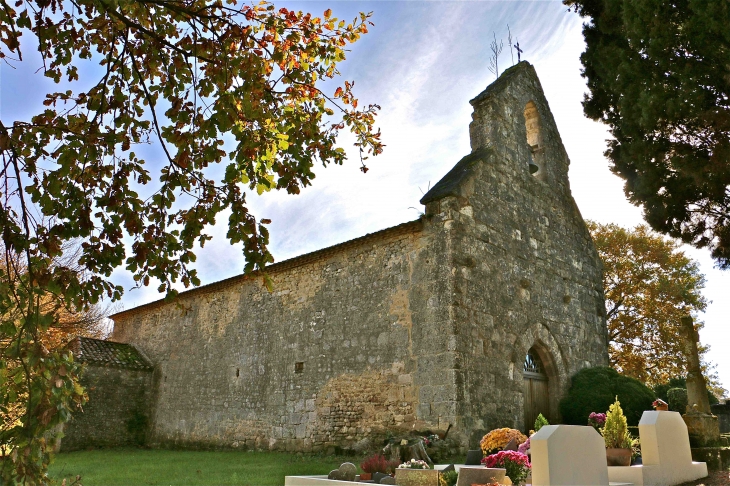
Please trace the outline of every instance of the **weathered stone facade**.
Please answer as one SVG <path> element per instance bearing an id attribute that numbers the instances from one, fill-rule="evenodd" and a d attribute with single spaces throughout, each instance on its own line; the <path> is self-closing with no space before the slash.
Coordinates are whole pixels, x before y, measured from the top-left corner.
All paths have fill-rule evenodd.
<path id="1" fill-rule="evenodd" d="M 259 277 L 237 277 L 182 293 L 176 303 L 157 302 L 116 314 L 113 340 L 137 345 L 155 364 L 155 394 L 150 431 L 151 444 L 318 451 L 351 446 L 365 437 L 382 437 L 388 432 L 454 426 L 450 435 L 465 443 L 488 429 L 506 426 L 524 428 L 522 367 L 528 349 L 538 354 L 549 378 L 549 415 L 558 418 L 557 403 L 572 374 L 586 366 L 607 365 L 607 348 L 600 261 L 570 193 L 567 175 L 569 161 L 533 67 L 523 62 L 512 68 L 473 101 L 474 117 L 470 130 L 473 150 L 421 200 L 427 207 L 423 218 L 268 267 L 275 291 L 267 293 Z"/>

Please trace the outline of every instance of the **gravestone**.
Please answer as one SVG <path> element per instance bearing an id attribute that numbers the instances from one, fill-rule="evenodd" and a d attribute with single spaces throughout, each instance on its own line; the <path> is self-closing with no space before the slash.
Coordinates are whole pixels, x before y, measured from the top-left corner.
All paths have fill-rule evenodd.
<path id="1" fill-rule="evenodd" d="M 707 463 L 693 462 L 692 459 L 689 438 L 685 422 L 678 412 L 662 411 L 644 411 L 639 426 L 642 459 L 643 465 L 620 467 L 608 467 L 608 474 L 611 481 L 631 482 L 638 486 L 671 486 L 698 479 L 707 476 Z"/>
<path id="2" fill-rule="evenodd" d="M 506 472 L 505 468 L 487 468 L 483 466 L 469 466 L 463 465 L 459 470 L 457 482 L 457 486 L 470 486 L 476 484 L 483 485 L 490 484 L 494 482 L 503 483 L 505 478 Z"/>
<path id="3" fill-rule="evenodd" d="M 692 316 L 686 316 L 680 319 L 688 370 L 686 382 L 688 403 L 686 412 L 683 416 L 690 437 L 697 446 L 705 446 L 718 442 L 720 435 L 718 418 L 712 415 L 708 398 L 705 380 L 701 372 L 697 343 L 699 338 L 693 324 Z"/>
<path id="4" fill-rule="evenodd" d="M 592 426 L 548 425 L 543 427 L 531 437 L 532 481 L 532 486 L 582 486 L 587 485 L 608 486 L 609 482 L 606 460 L 605 443 L 600 434 Z"/>

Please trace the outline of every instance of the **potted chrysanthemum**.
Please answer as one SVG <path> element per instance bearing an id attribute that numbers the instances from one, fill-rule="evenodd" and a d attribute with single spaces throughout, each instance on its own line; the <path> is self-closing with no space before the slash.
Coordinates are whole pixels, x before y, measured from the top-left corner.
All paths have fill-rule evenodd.
<path id="1" fill-rule="evenodd" d="M 484 455 L 493 454 L 503 449 L 512 441 L 516 446 L 523 443 L 527 440 L 527 437 L 518 430 L 509 428 L 501 428 L 499 429 L 495 429 L 486 434 L 480 441 L 480 446 Z"/>
<path id="2" fill-rule="evenodd" d="M 395 476 L 396 482 L 399 486 L 439 486 L 439 471 L 431 468 L 429 464 L 422 460 L 411 459 L 410 461 L 400 464 L 396 470 Z"/>
<path id="3" fill-rule="evenodd" d="M 501 451 L 483 458 L 482 463 L 489 468 L 505 468 L 506 474 L 515 486 L 523 484 L 531 470 L 531 465 L 527 456 L 517 451 L 507 450 L 509 451 Z"/>

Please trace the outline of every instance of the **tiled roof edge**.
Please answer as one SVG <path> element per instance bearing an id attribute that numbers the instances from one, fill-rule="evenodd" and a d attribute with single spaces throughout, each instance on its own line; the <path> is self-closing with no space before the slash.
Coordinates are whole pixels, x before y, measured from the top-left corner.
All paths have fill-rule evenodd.
<path id="1" fill-rule="evenodd" d="M 325 258 L 344 250 L 362 245 L 374 240 L 384 237 L 421 231 L 423 227 L 421 218 L 388 228 L 309 253 L 279 262 L 266 267 L 266 273 L 271 274 L 282 272 Z M 253 278 L 259 277 L 263 274 L 257 271 L 251 274 L 243 274 L 178 293 L 177 298 L 205 294 L 221 290 Z M 152 302 L 113 314 L 109 318 L 116 321 L 126 319 L 142 311 L 150 310 L 168 304 L 163 298 Z"/>
<path id="2" fill-rule="evenodd" d="M 486 160 L 493 152 L 491 148 L 487 147 L 483 147 L 463 157 L 444 177 L 443 177 L 421 198 L 420 203 L 424 205 L 447 196 L 457 195 L 462 182 L 466 180 L 472 173 L 477 162 Z"/>
<path id="3" fill-rule="evenodd" d="M 82 336 L 76 336 L 66 345 L 74 354 L 77 361 L 81 363 L 85 363 L 89 365 L 100 366 L 108 368 L 116 368 L 147 371 L 152 371 L 154 367 L 150 359 L 140 350 L 132 344 L 86 337 Z M 100 357 L 93 354 L 84 354 L 82 341 L 93 341 L 95 345 L 104 348 L 121 346 L 131 348 L 136 355 L 133 363 L 126 363 L 110 362 Z"/>

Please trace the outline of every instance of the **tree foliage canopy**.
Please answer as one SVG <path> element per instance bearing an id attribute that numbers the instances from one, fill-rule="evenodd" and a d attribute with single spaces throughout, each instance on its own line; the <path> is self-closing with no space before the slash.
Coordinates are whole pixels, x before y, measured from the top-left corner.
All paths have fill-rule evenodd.
<path id="1" fill-rule="evenodd" d="M 174 295 L 173 284 L 197 285 L 194 249 L 211 238 L 205 231 L 225 211 L 230 243 L 242 245 L 246 272 L 260 269 L 273 260 L 268 248 L 267 219 L 257 220 L 247 209 L 246 192 L 279 189 L 295 194 L 312 182 L 314 164 L 344 163 L 345 151 L 335 143 L 340 130 L 352 130 L 362 161 L 383 149 L 373 122 L 378 105 L 359 107 L 350 80 L 338 87 L 328 80 L 338 75 L 337 64 L 345 59 L 346 47 L 368 32 L 369 14 L 362 14 L 352 22 L 340 21 L 328 10 L 320 17 L 273 7 L 267 3 L 238 6 L 235 0 L 20 0 L 0 6 L 0 61 L 16 65 L 40 58 L 42 74 L 67 88 L 45 94 L 44 109 L 27 120 L 0 120 L 0 224 L 6 264 L 0 269 L 0 331 L 4 341 L 0 363 L 0 407 L 19 400 L 18 387 L 25 387 L 23 418 L 0 436 L 1 482 L 41 483 L 56 435 L 49 431 L 68 418 L 72 404 L 84 401 L 77 379 L 78 368 L 67 351 L 45 349 L 40 336 L 58 323 L 59 315 L 44 308 L 42 302 L 59 302 L 72 313 L 84 311 L 103 298 L 119 299 L 123 289 L 109 279 L 114 269 L 125 266 L 140 286 L 159 280 L 159 291 Z M 62 256 L 65 242 L 80 241 L 79 269 L 53 263 Z M 161 160 L 145 160 L 138 147 L 152 142 L 160 146 Z M 22 255 L 23 269 L 14 263 Z"/>
<path id="2" fill-rule="evenodd" d="M 631 202 L 643 206 L 645 219 L 654 229 L 699 247 L 709 247 L 719 267 L 730 268 L 730 28 L 730 4 L 725 0 L 684 0 L 669 2 L 646 0 L 563 0 L 589 21 L 583 27 L 586 49 L 581 58 L 590 93 L 585 96 L 584 110 L 587 117 L 607 123 L 612 136 L 606 154 L 611 162 L 613 172 L 625 179 L 625 192 Z"/>
<path id="3" fill-rule="evenodd" d="M 681 331 L 681 317 L 690 314 L 695 315 L 706 308 L 707 302 L 701 293 L 705 280 L 696 263 L 679 250 L 677 243 L 652 232 L 647 226 L 639 225 L 631 231 L 613 224 L 603 225 L 588 221 L 588 226 L 604 265 L 604 289 L 606 301 L 610 364 L 621 373 L 654 386 L 686 373 L 686 362 Z M 701 359 L 707 351 L 707 347 L 699 345 Z M 703 322 L 694 319 L 698 330 L 703 327 Z M 717 377 L 709 376 L 711 382 Z"/>

